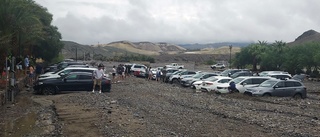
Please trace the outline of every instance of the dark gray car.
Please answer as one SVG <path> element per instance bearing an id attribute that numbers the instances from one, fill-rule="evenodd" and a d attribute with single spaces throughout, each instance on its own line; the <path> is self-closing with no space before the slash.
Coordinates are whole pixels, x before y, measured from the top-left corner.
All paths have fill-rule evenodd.
<path id="1" fill-rule="evenodd" d="M 255 96 L 270 96 L 287 97 L 302 98 L 306 98 L 307 96 L 306 87 L 299 81 L 291 79 L 290 80 L 272 79 L 270 80 L 268 80 L 262 83 L 257 87 L 248 88 L 246 89 L 244 94 Z"/>

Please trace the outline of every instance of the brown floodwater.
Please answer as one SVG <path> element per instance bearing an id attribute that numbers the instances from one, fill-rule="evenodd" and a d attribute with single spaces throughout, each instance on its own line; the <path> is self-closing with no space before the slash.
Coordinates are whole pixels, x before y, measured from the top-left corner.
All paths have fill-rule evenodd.
<path id="1" fill-rule="evenodd" d="M 3 133 L 0 133 L 0 136 L 7 137 L 20 137 L 26 135 L 31 132 L 34 127 L 35 127 L 35 122 L 36 124 L 37 117 L 36 113 L 33 112 L 29 113 L 24 116 L 17 119 L 5 122 L 5 124 L 1 126 Z"/>

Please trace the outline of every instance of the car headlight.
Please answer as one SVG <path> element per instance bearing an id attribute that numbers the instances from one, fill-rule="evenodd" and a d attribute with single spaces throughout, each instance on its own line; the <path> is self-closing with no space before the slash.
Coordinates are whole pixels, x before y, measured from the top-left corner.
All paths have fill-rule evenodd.
<path id="1" fill-rule="evenodd" d="M 39 82 L 36 84 L 41 85 L 43 84 L 43 82 Z"/>

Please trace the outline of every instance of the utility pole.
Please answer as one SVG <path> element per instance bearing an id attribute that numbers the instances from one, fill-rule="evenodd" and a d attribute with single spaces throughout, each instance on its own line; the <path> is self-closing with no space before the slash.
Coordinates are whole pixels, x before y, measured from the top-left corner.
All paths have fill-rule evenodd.
<path id="1" fill-rule="evenodd" d="M 230 52 L 229 65 L 230 70 L 231 68 L 231 55 L 232 45 L 229 45 Z"/>
<path id="2" fill-rule="evenodd" d="M 77 46 L 76 48 L 76 63 L 77 61 Z"/>

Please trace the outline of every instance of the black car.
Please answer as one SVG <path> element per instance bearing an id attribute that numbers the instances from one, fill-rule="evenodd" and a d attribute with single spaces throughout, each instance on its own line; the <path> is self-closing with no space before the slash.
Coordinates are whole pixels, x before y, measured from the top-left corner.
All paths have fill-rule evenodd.
<path id="1" fill-rule="evenodd" d="M 37 94 L 41 94 L 50 95 L 56 94 L 62 91 L 92 91 L 93 85 L 92 73 L 84 72 L 73 72 L 66 75 L 65 76 L 58 78 L 54 78 L 50 79 L 40 80 L 36 82 L 33 88 L 35 93 Z M 108 78 L 104 77 L 102 80 L 102 92 L 110 92 L 111 88 L 111 80 Z"/>

